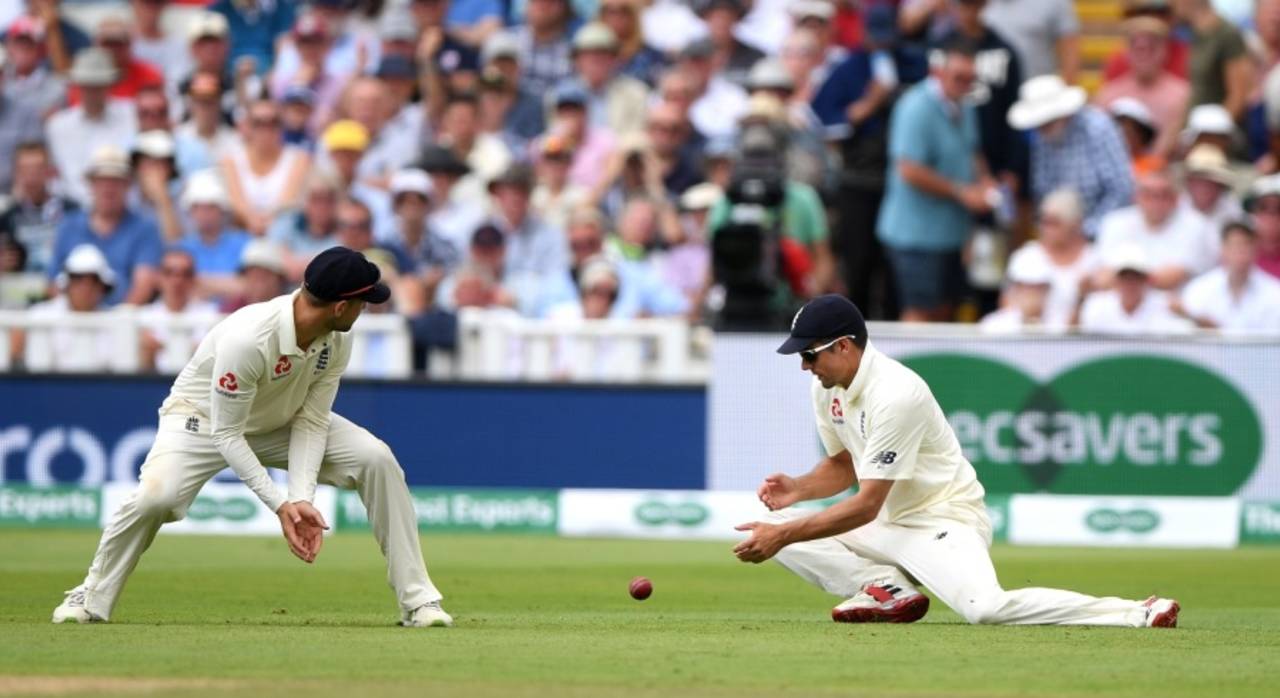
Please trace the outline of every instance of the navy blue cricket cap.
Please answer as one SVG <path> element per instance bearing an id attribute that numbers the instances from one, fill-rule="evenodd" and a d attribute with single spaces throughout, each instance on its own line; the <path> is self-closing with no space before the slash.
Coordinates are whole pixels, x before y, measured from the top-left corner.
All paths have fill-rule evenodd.
<path id="1" fill-rule="evenodd" d="M 307 266 L 304 273 L 304 286 L 311 294 L 324 301 L 362 300 L 376 304 L 385 302 L 390 298 L 391 292 L 388 286 L 380 281 L 381 273 L 377 266 L 360 253 L 342 246 L 335 246 L 320 252 Z"/>
<path id="2" fill-rule="evenodd" d="M 867 338 L 866 324 L 862 314 L 855 304 L 845 297 L 835 294 L 827 294 L 815 298 L 804 305 L 795 315 L 792 322 L 790 336 L 776 351 L 780 354 L 794 354 L 806 349 L 814 342 L 848 336 L 859 338 Z"/>

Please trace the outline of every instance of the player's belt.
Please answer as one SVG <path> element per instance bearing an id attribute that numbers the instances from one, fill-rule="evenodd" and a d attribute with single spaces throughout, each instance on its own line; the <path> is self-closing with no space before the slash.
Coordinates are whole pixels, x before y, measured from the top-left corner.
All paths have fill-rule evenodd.
<path id="1" fill-rule="evenodd" d="M 190 433 L 194 434 L 209 435 L 209 428 L 210 420 L 206 417 L 194 415 L 170 414 L 161 416 L 159 420 L 159 427 L 161 431 Z"/>

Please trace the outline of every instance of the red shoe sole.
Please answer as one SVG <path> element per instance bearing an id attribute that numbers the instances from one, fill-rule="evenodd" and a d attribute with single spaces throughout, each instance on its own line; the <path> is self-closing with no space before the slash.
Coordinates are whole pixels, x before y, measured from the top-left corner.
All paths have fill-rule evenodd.
<path id="1" fill-rule="evenodd" d="M 1163 613 L 1159 614 L 1152 620 L 1151 627 L 1172 628 L 1177 627 L 1177 622 L 1180 606 L 1175 600 L 1169 610 Z"/>
<path id="2" fill-rule="evenodd" d="M 923 618 L 928 612 L 930 602 L 928 597 L 924 595 L 918 595 L 903 600 L 889 610 L 866 608 L 838 610 L 832 609 L 832 618 L 834 622 L 849 623 L 911 623 Z M 1176 607 L 1174 613 L 1176 623 Z"/>

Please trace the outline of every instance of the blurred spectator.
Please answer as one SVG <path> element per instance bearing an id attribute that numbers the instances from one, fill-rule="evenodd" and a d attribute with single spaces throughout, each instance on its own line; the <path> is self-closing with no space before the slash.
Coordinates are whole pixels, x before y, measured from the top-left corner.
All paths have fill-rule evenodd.
<path id="1" fill-rule="evenodd" d="M 188 22 L 186 35 L 188 43 L 190 72 L 179 77 L 176 93 L 190 95 L 192 82 L 198 74 L 207 74 L 217 77 L 218 95 L 211 95 L 208 84 L 201 87 L 202 98 L 216 97 L 220 105 L 224 118 L 230 120 L 237 105 L 236 74 L 232 70 L 232 64 L 229 58 L 230 53 L 229 30 L 227 19 L 221 14 L 213 12 L 196 12 Z"/>
<path id="2" fill-rule="evenodd" d="M 1155 153 L 1167 157 L 1173 153 L 1177 137 L 1189 104 L 1191 86 L 1187 81 L 1166 69 L 1169 26 L 1165 21 L 1149 16 L 1138 16 L 1125 21 L 1130 71 L 1105 82 L 1094 99 L 1097 104 L 1109 109 L 1121 98 L 1137 99 L 1148 111 L 1159 136 L 1153 148 Z"/>
<path id="3" fill-rule="evenodd" d="M 313 133 L 328 122 L 337 105 L 342 90 L 351 74 L 347 72 L 337 72 L 328 58 L 333 54 L 333 29 L 317 12 L 308 12 L 299 16 L 290 36 L 289 46 L 293 47 L 293 53 L 297 59 L 288 62 L 280 61 L 273 65 L 269 81 L 271 97 L 279 102 L 290 87 L 302 86 L 310 88 L 315 94 L 314 108 L 310 124 Z"/>
<path id="4" fill-rule="evenodd" d="M 1027 81 L 1020 88 L 1018 101 L 1010 110 L 1008 117 L 1010 125 L 1019 130 L 1033 130 L 1030 155 L 1032 193 L 1037 201 L 1049 192 L 1062 188 L 1074 189 L 1083 199 L 1085 211 L 1083 230 L 1091 238 L 1097 234 L 1099 221 L 1105 214 L 1131 202 L 1133 188 L 1133 179 L 1129 158 L 1118 128 L 1107 114 L 1096 108 L 1086 105 L 1087 97 L 1083 89 L 1066 85 L 1059 76 L 1041 76 Z"/>
<path id="5" fill-rule="evenodd" d="M 1108 109 L 1120 132 L 1132 163 L 1132 170 L 1135 176 L 1150 171 L 1164 168 L 1168 161 L 1155 152 L 1157 129 L 1155 120 L 1150 111 L 1143 103 L 1132 97 L 1120 97 L 1111 103 Z"/>
<path id="6" fill-rule="evenodd" d="M 588 194 L 586 189 L 569 181 L 569 172 L 574 154 L 566 139 L 550 134 L 540 142 L 535 162 L 537 182 L 531 196 L 531 205 L 536 214 L 549 224 L 562 229 L 567 227 L 571 212 L 585 204 Z"/>
<path id="7" fill-rule="evenodd" d="M 710 252 L 707 241 L 708 219 L 711 211 L 725 194 L 722 188 L 708 182 L 687 189 L 678 201 L 681 213 L 680 222 L 683 233 L 681 242 L 669 248 L 657 262 L 658 272 L 665 283 L 680 293 L 693 304 L 700 302 L 700 297 L 710 265 Z"/>
<path id="8" fill-rule="evenodd" d="M 371 261 L 383 268 L 386 280 L 395 292 L 399 291 L 399 276 L 413 272 L 416 266 L 401 246 L 376 243 L 374 237 L 374 219 L 368 206 L 362 201 L 353 197 L 348 197 L 339 201 L 337 211 L 338 244 L 362 253 Z M 399 306 L 398 292 L 396 301 Z"/>
<path id="9" fill-rule="evenodd" d="M 739 122 L 740 130 L 744 131 L 755 123 L 777 132 L 782 138 L 782 145 L 785 149 L 784 167 L 789 178 L 806 184 L 817 190 L 826 191 L 831 183 L 829 179 L 830 171 L 835 168 L 828 163 L 829 148 L 807 102 L 790 102 L 793 112 L 787 113 L 788 106 L 772 93 L 757 92 L 749 98 L 748 107 Z M 802 113 L 796 118 L 797 110 Z"/>
<path id="10" fill-rule="evenodd" d="M 269 301 L 287 292 L 288 284 L 283 263 L 281 250 L 270 241 L 262 239 L 253 239 L 245 247 L 242 254 L 240 266 L 240 283 L 241 293 L 235 297 L 224 302 L 221 308 L 222 312 L 229 313 L 251 304 Z"/>
<path id="11" fill-rule="evenodd" d="M 386 85 L 379 78 L 363 76 L 352 80 L 345 92 L 342 111 L 347 118 L 359 124 L 367 131 L 369 142 L 356 170 L 359 179 L 368 183 L 385 187 L 392 173 L 401 169 L 420 152 L 422 131 L 392 128 L 389 120 L 398 110 Z M 405 59 L 391 59 L 392 67 L 404 70 L 411 82 L 414 76 L 413 66 Z"/>
<path id="12" fill-rule="evenodd" d="M 152 131 L 171 132 L 173 125 L 171 119 L 169 100 L 162 86 L 152 85 L 140 89 L 134 99 L 138 132 Z"/>
<path id="13" fill-rule="evenodd" d="M 506 169 L 513 161 L 513 155 L 501 139 L 492 133 L 481 133 L 478 96 L 473 93 L 459 93 L 450 96 L 440 127 L 439 142 L 446 144 L 469 165 L 469 173 L 462 176 L 451 195 L 456 198 L 483 205 L 486 200 L 486 183 Z"/>
<path id="14" fill-rule="evenodd" d="M 26 369 L 35 372 L 85 372 L 122 371 L 131 369 L 126 343 L 136 342 L 129 323 L 109 321 L 89 328 L 56 321 L 108 311 L 106 300 L 118 279 L 100 250 L 92 244 L 79 244 L 69 251 L 56 277 L 57 297 L 33 306 L 27 312 L 31 320 L 53 320 L 57 323 L 50 327 L 14 333 L 11 340 Z"/>
<path id="15" fill-rule="evenodd" d="M 242 123 L 243 143 L 220 163 L 234 216 L 247 231 L 255 235 L 263 235 L 273 218 L 296 204 L 302 184 L 311 165 L 311 158 L 300 149 L 284 145 L 280 107 L 273 102 L 261 100 L 248 105 Z"/>
<path id="16" fill-rule="evenodd" d="M 132 52 L 132 35 L 129 23 L 124 19 L 117 17 L 108 17 L 99 23 L 95 37 L 95 43 L 110 55 L 112 64 L 116 71 L 116 78 L 109 90 L 110 97 L 121 99 L 133 99 L 143 87 L 164 87 L 164 76 L 160 69 L 136 58 Z M 80 87 L 74 79 L 67 96 L 69 105 L 74 106 L 80 102 Z"/>
<path id="17" fill-rule="evenodd" d="M 963 292 L 964 280 L 961 252 L 970 234 L 973 214 L 990 211 L 990 192 L 995 190 L 979 151 L 977 118 L 974 108 L 962 101 L 976 82 L 975 47 L 965 42 L 948 44 L 929 79 L 907 90 L 892 114 L 889 136 L 890 165 L 886 192 L 876 229 L 889 257 L 899 295 L 902 321 L 948 321 Z"/>
<path id="18" fill-rule="evenodd" d="M 1280 62 L 1280 0 L 1257 0 L 1253 3 L 1254 11 L 1251 31 L 1246 37 L 1246 43 L 1253 54 L 1259 75 L 1265 75 Z"/>
<path id="19" fill-rule="evenodd" d="M 504 130 L 526 141 L 536 138 L 544 131 L 545 120 L 543 95 L 534 92 L 521 82 L 520 57 L 520 47 L 517 38 L 509 32 L 500 32 L 490 37 L 484 45 L 482 55 L 485 74 L 482 78 L 490 81 L 486 91 L 491 93 L 499 91 L 506 96 L 505 106 L 501 107 L 492 103 L 485 103 L 485 111 L 501 108 Z"/>
<path id="20" fill-rule="evenodd" d="M 1192 280 L 1182 290 L 1180 303 L 1175 305 L 1175 310 L 1192 320 L 1200 327 L 1218 329 L 1230 334 L 1280 334 L 1280 282 L 1257 267 L 1256 231 L 1246 222 L 1232 222 L 1222 227 L 1221 258 L 1219 266 Z"/>
<path id="21" fill-rule="evenodd" d="M 174 242 L 181 238 L 184 232 L 177 201 L 181 185 L 177 172 L 174 155 L 175 151 L 173 138 L 165 131 L 149 130 L 139 134 L 132 148 L 131 163 L 135 185 L 129 194 L 129 206 L 142 216 L 153 219 L 158 225 L 164 240 Z"/>
<path id="22" fill-rule="evenodd" d="M 1182 144 L 1186 152 L 1198 145 L 1205 144 L 1213 145 L 1228 156 L 1238 150 L 1239 138 L 1239 131 L 1229 112 L 1221 104 L 1204 104 L 1191 109 L 1181 136 Z"/>
<path id="23" fill-rule="evenodd" d="M 179 246 L 190 255 L 204 287 L 216 295 L 226 295 L 229 283 L 239 269 L 244 249 L 251 239 L 247 234 L 230 226 L 228 213 L 229 203 L 222 184 L 215 170 L 205 170 L 192 175 L 182 195 L 182 204 L 190 220 L 190 227 Z"/>
<path id="24" fill-rule="evenodd" d="M 63 191 L 82 205 L 88 205 L 89 193 L 85 178 L 91 155 L 100 147 L 108 145 L 116 147 L 131 142 L 136 132 L 136 115 L 133 106 L 127 102 L 108 98 L 108 91 L 118 75 L 110 54 L 99 48 L 89 48 L 77 54 L 69 76 L 81 92 L 81 104 L 64 109 L 54 114 L 46 123 L 45 132 L 56 170 L 60 173 Z"/>
<path id="25" fill-rule="evenodd" d="M 159 281 L 159 297 L 152 303 L 139 309 L 136 318 L 141 329 L 140 344 L 140 363 L 143 368 L 165 374 L 175 374 L 181 371 L 193 354 L 203 336 L 219 320 L 216 304 L 196 298 L 196 265 L 190 251 L 171 247 L 161 258 Z"/>
<path id="26" fill-rule="evenodd" d="M 59 6 L 62 0 L 26 0 L 25 5 L 31 19 L 39 23 L 45 33 L 48 66 L 61 75 L 71 68 L 73 57 L 92 44 L 89 36 L 72 22 L 63 17 Z"/>
<path id="27" fill-rule="evenodd" d="M 564 272 L 568 265 L 568 251 L 563 231 L 549 225 L 529 209 L 534 177 L 530 166 L 516 163 L 490 182 L 490 190 L 494 204 L 492 222 L 503 233 L 507 250 L 504 276 L 523 273 L 544 277 Z"/>
<path id="28" fill-rule="evenodd" d="M 446 25 L 464 42 L 473 46 L 480 46 L 491 36 L 504 26 L 505 5 L 499 0 L 452 0 L 446 19 Z"/>
<path id="29" fill-rule="evenodd" d="M 1217 255 L 1213 242 L 1206 237 L 1202 221 L 1198 215 L 1179 205 L 1179 193 L 1168 171 L 1147 172 L 1139 178 L 1135 205 L 1112 211 L 1100 223 L 1097 243 L 1104 267 L 1111 272 L 1118 271 L 1121 255 L 1135 249 L 1145 254 L 1146 266 L 1143 270 L 1149 278 L 1149 284 L 1160 289 L 1175 289 L 1212 264 Z"/>
<path id="30" fill-rule="evenodd" d="M 421 33 L 418 23 L 408 3 L 388 3 L 377 23 L 378 38 L 381 40 L 379 65 L 389 57 L 394 56 L 411 60 L 415 59 L 418 40 Z"/>
<path id="31" fill-rule="evenodd" d="M 1114 289 L 1092 293 L 1085 299 L 1080 315 L 1080 330 L 1089 333 L 1115 335 L 1161 335 L 1186 333 L 1193 329 L 1193 324 L 1172 313 L 1169 294 L 1151 287 L 1148 282 L 1151 269 L 1145 252 L 1139 246 L 1126 246 L 1116 251 L 1112 261 L 1116 271 Z"/>
<path id="32" fill-rule="evenodd" d="M 563 84 L 555 89 L 550 100 L 552 108 L 546 138 L 560 138 L 573 153 L 573 159 L 569 173 L 570 183 L 587 188 L 606 187 L 612 171 L 609 164 L 619 151 L 616 139 L 607 130 L 593 127 L 588 116 L 589 95 L 579 86 L 572 84 Z"/>
<path id="33" fill-rule="evenodd" d="M 692 42 L 705 38 L 708 33 L 706 26 L 690 7 L 690 3 L 679 0 L 654 0 L 650 2 L 639 3 L 641 11 L 641 31 L 646 44 L 669 56 L 673 56 Z M 785 31 L 785 8 L 777 15 L 784 21 L 784 25 L 781 30 Z M 737 31 L 742 32 L 746 27 L 739 21 Z"/>
<path id="34" fill-rule="evenodd" d="M 787 8 L 793 20 L 794 28 L 793 33 L 805 33 L 813 37 L 816 51 L 816 65 L 806 80 L 802 81 L 797 78 L 797 85 L 808 84 L 808 89 L 802 91 L 806 98 L 810 98 L 830 77 L 831 71 L 848 57 L 848 49 L 834 41 L 833 20 L 835 13 L 835 4 L 830 0 L 798 0 L 790 3 Z M 784 43 L 781 54 L 786 61 L 787 45 Z"/>
<path id="35" fill-rule="evenodd" d="M 1025 191 L 1028 155 L 1025 140 L 1010 126 L 1007 116 L 1018 96 L 1018 90 L 1024 79 L 1022 63 L 1018 53 L 1005 37 L 991 29 L 983 13 L 987 0 L 951 0 L 949 18 L 955 29 L 943 37 L 942 42 L 964 40 L 976 45 L 975 65 L 977 78 L 968 98 L 976 108 L 981 149 L 991 174 L 1004 183 L 1011 195 Z M 1038 13 L 1046 17 L 1048 8 L 1041 7 Z"/>
<path id="36" fill-rule="evenodd" d="M 689 112 L 689 118 L 700 133 L 706 137 L 731 136 L 736 133 L 737 121 L 747 108 L 747 96 L 744 90 L 715 72 L 712 60 L 715 50 L 710 41 L 705 39 L 692 42 L 679 53 L 678 68 L 691 83 L 691 91 L 694 96 Z"/>
<path id="37" fill-rule="evenodd" d="M 1246 210 L 1251 214 L 1257 235 L 1257 266 L 1273 277 L 1280 279 L 1280 176 L 1272 175 L 1256 180 L 1250 189 L 1249 196 L 1245 202 Z"/>
<path id="38" fill-rule="evenodd" d="M 315 144 L 315 135 L 311 127 L 313 117 L 315 113 L 315 91 L 308 87 L 299 85 L 288 88 L 282 97 L 280 111 L 283 142 L 288 146 L 293 146 L 310 154 L 314 154 Z"/>
<path id="39" fill-rule="evenodd" d="M 1050 326 L 1045 317 L 1047 302 L 1052 288 L 1053 270 L 1044 256 L 1023 255 L 1011 257 L 1006 274 L 1006 285 L 1002 294 L 1001 308 L 983 317 L 979 325 L 982 332 L 992 334 L 1016 334 L 1028 329 L 1041 327 L 1055 331 L 1065 330 L 1065 325 Z"/>
<path id="40" fill-rule="evenodd" d="M 441 236 L 432 229 L 428 221 L 428 215 L 432 201 L 433 190 L 429 176 L 420 169 L 406 169 L 396 173 L 391 179 L 391 189 L 395 218 L 395 245 L 404 251 L 411 262 L 411 270 L 415 272 L 422 285 L 421 293 L 424 299 L 433 298 L 437 287 L 441 280 L 462 263 L 462 249 L 452 241 Z"/>
<path id="41" fill-rule="evenodd" d="M 416 22 L 420 38 L 415 55 L 416 62 L 424 74 L 427 84 L 424 97 L 430 100 L 442 100 L 447 93 L 473 90 L 480 68 L 478 52 L 475 46 L 464 41 L 445 25 L 445 18 L 450 5 L 449 0 L 413 0 L 409 6 Z M 433 109 L 433 113 L 439 113 L 438 103 Z"/>
<path id="42" fill-rule="evenodd" d="M 453 190 L 462 177 L 470 172 L 470 168 L 450 149 L 436 145 L 428 145 L 415 165 L 429 174 L 432 181 L 434 196 L 433 206 L 428 221 L 433 230 L 452 242 L 460 249 L 467 248 L 475 231 L 487 215 L 485 207 L 477 201 L 454 197 Z"/>
<path id="43" fill-rule="evenodd" d="M 337 244 L 336 209 L 341 187 L 340 183 L 332 173 L 324 170 L 316 170 L 309 173 L 304 187 L 301 206 L 297 209 L 286 211 L 274 220 L 266 236 L 283 256 L 283 267 L 289 279 L 296 281 L 301 280 L 306 264 L 318 253 Z"/>
<path id="44" fill-rule="evenodd" d="M 1067 83 L 1076 83 L 1080 66 L 1080 24 L 1073 0 L 989 0 L 983 14 L 984 21 L 1002 37 L 1014 45 L 1019 54 L 1024 79 L 1051 74 L 1061 75 Z"/>
<path id="45" fill-rule="evenodd" d="M 134 24 L 132 42 L 132 51 L 138 59 L 162 71 L 167 87 L 175 87 L 178 79 L 184 76 L 190 69 L 190 53 L 183 37 L 166 34 L 161 20 L 169 0 L 129 0 Z"/>
<path id="46" fill-rule="evenodd" d="M 605 24 L 594 22 L 585 25 L 575 34 L 572 45 L 576 77 L 571 79 L 585 90 L 588 96 L 588 118 L 592 127 L 609 129 L 613 134 L 624 134 L 642 128 L 648 92 L 643 82 L 617 72 L 618 40 Z"/>
<path id="47" fill-rule="evenodd" d="M 323 169 L 331 169 L 337 176 L 342 191 L 349 196 L 358 199 L 368 207 L 373 217 L 373 230 L 381 232 L 384 238 L 392 220 L 390 196 L 386 190 L 373 185 L 359 178 L 359 166 L 369 146 L 369 133 L 360 123 L 353 120 L 346 119 L 330 123 L 320 138 L 321 151 L 318 159 L 325 163 Z"/>
<path id="48" fill-rule="evenodd" d="M 294 25 L 297 3 L 277 0 L 215 0 L 208 9 L 226 17 L 228 28 L 227 35 L 231 38 L 227 66 L 234 66 L 238 73 L 242 66 L 248 65 L 258 74 L 264 73 L 273 65 L 277 40 Z"/>
<path id="49" fill-rule="evenodd" d="M 1210 240 L 1215 250 L 1223 228 L 1227 223 L 1238 220 L 1243 216 L 1243 210 L 1239 201 L 1233 193 L 1237 178 L 1228 166 L 1227 159 L 1221 150 L 1210 144 L 1201 144 L 1192 149 L 1184 160 L 1185 191 L 1181 205 L 1191 210 L 1202 218 L 1205 237 Z"/>
<path id="50" fill-rule="evenodd" d="M 305 48 L 298 30 L 304 23 L 301 16 L 294 28 L 295 41 L 285 41 L 277 47 L 273 69 L 288 74 L 294 74 L 304 64 L 310 65 L 315 77 L 322 73 L 344 79 L 356 75 L 364 74 L 377 66 L 380 59 L 380 44 L 375 34 L 349 19 L 352 5 L 348 0 L 310 0 L 305 15 L 313 17 L 319 25 L 325 27 L 326 48 L 318 64 L 303 56 Z"/>
<path id="51" fill-rule="evenodd" d="M 1040 318 L 1046 328 L 1060 330 L 1076 324 L 1078 309 L 1091 286 L 1092 279 L 1100 267 L 1101 262 L 1094 245 L 1085 238 L 1081 230 L 1083 211 L 1079 196 L 1072 190 L 1063 189 L 1052 192 L 1043 199 L 1039 207 L 1038 224 L 1038 239 L 1026 243 L 1010 256 L 1008 269 L 1035 269 L 1042 267 L 1049 269 L 1049 289 Z"/>
<path id="52" fill-rule="evenodd" d="M 213 73 L 196 73 L 188 83 L 186 98 L 186 110 L 190 115 L 190 119 L 178 125 L 174 131 L 175 143 L 175 156 L 179 173 L 185 177 L 194 172 L 216 166 L 233 152 L 240 140 L 239 134 L 224 122 L 222 113 L 220 77 Z"/>
<path id="53" fill-rule="evenodd" d="M 765 56 L 762 52 L 738 39 L 734 34 L 734 28 L 745 15 L 747 8 L 743 0 L 698 0 L 692 4 L 692 8 L 707 26 L 707 36 L 715 50 L 712 60 L 717 72 L 727 80 L 746 88 L 746 78 L 752 67 Z"/>
<path id="54" fill-rule="evenodd" d="M 430 130 L 428 123 L 425 102 L 417 100 L 418 80 L 418 68 L 412 57 L 385 54 L 374 75 L 382 85 L 386 109 L 385 124 L 386 134 L 394 135 L 379 141 L 409 149 L 405 156 L 408 162 L 420 152 L 423 140 L 429 136 Z"/>
<path id="55" fill-rule="evenodd" d="M 1147 17 L 1157 19 L 1172 29 L 1175 22 L 1169 0 L 1123 0 L 1122 9 L 1124 18 Z M 1170 32 L 1166 49 L 1165 69 L 1180 78 L 1187 79 L 1189 74 L 1189 61 L 1190 49 L 1186 41 Z M 1109 56 L 1104 66 L 1104 79 L 1109 81 L 1119 77 L 1131 69 L 1130 62 L 1126 47 Z"/>
<path id="56" fill-rule="evenodd" d="M 0 93 L 0 163 L 12 163 L 18 144 L 40 140 L 42 133 L 41 115 L 35 103 L 15 99 L 9 92 L 4 91 Z M 12 170 L 8 167 L 0 166 L 0 192 L 9 192 L 13 183 Z M 0 70 L 4 69 L 7 60 L 5 50 L 0 47 Z M 5 80 L 0 76 L 0 86 Z"/>
<path id="57" fill-rule="evenodd" d="M 130 165 L 127 155 L 117 147 L 105 144 L 94 151 L 85 175 L 90 186 L 92 205 L 88 210 L 70 213 L 63 218 L 57 233 L 49 272 L 51 278 L 61 269 L 73 249 L 85 244 L 97 247 L 108 261 L 114 277 L 112 289 L 106 299 L 107 304 L 114 305 L 122 302 L 137 305 L 150 302 L 156 286 L 156 272 L 161 252 L 161 238 L 154 222 L 127 207 L 127 196 L 130 184 Z"/>
<path id="58" fill-rule="evenodd" d="M 46 38 L 42 23 L 28 16 L 21 16 L 8 27 L 6 45 L 8 57 L 3 66 L 3 92 L 6 97 L 31 106 L 43 117 L 62 107 L 66 97 L 67 85 L 64 76 L 46 66 Z"/>
<path id="59" fill-rule="evenodd" d="M 815 33 L 805 28 L 798 28 L 787 36 L 777 62 L 789 78 L 789 84 L 785 89 L 786 94 L 777 95 L 786 102 L 808 106 L 823 83 L 814 81 L 814 75 L 824 72 L 820 44 Z M 752 71 L 756 79 L 747 87 L 753 93 L 757 93 L 761 82 L 767 82 L 760 73 L 775 63 L 771 60 L 762 62 L 761 71 Z M 810 109 L 798 115 L 797 125 L 807 125 L 817 120 Z M 772 80 L 776 87 L 781 82 L 778 77 Z"/>
<path id="60" fill-rule="evenodd" d="M 618 60 L 620 73 L 641 80 L 651 87 L 656 86 L 659 77 L 668 62 L 662 52 L 647 44 L 641 29 L 640 14 L 644 6 L 643 0 L 601 0 L 597 17 L 613 31 L 619 42 Z"/>
<path id="61" fill-rule="evenodd" d="M 1219 104 L 1225 107 L 1236 123 L 1242 124 L 1255 77 L 1253 64 L 1249 56 L 1240 30 L 1219 16 L 1210 0 L 1175 0 L 1170 3 L 1175 18 L 1189 25 L 1192 33 L 1189 61 L 1189 77 L 1191 88 L 1190 105 Z"/>
<path id="62" fill-rule="evenodd" d="M 500 307 L 515 308 L 522 293 L 526 294 L 524 304 L 531 309 L 541 293 L 541 285 L 527 275 L 512 275 L 507 270 L 507 248 L 504 235 L 496 226 L 486 223 L 476 229 L 468 242 L 465 262 L 438 285 L 433 311 L 448 313 L 453 321 L 452 313 L 467 307 Z"/>
<path id="63" fill-rule="evenodd" d="M 623 207 L 616 224 L 616 235 L 609 241 L 611 255 L 631 262 L 650 262 L 655 251 L 679 240 L 682 233 L 675 210 L 665 199 L 638 196 L 629 199 Z"/>
<path id="64" fill-rule="evenodd" d="M 50 268 L 56 232 L 64 216 L 79 209 L 73 200 L 54 194 L 52 186 L 57 174 L 51 164 L 48 150 L 43 142 L 37 141 L 18 145 L 13 158 L 13 184 L 11 200 L 0 214 L 0 232 L 7 233 L 24 249 L 26 271 L 43 272 Z"/>
<path id="65" fill-rule="evenodd" d="M 571 28 L 572 12 L 568 0 L 528 0 L 525 22 L 516 27 L 515 32 L 521 51 L 520 63 L 523 71 L 522 83 L 534 93 L 544 94 L 560 81 L 572 74 L 571 47 Z"/>
<path id="66" fill-rule="evenodd" d="M 734 158 L 736 154 L 736 145 L 733 139 L 722 138 L 708 141 L 700 154 L 702 166 L 706 181 L 719 187 L 723 190 L 729 186 L 732 176 Z"/>

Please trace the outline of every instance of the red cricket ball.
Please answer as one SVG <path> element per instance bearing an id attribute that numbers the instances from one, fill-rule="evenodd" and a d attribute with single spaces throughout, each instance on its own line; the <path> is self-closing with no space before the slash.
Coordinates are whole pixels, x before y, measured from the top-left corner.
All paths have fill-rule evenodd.
<path id="1" fill-rule="evenodd" d="M 653 588 L 652 582 L 647 577 L 639 576 L 630 581 L 629 592 L 632 598 L 641 601 L 647 599 L 652 594 Z"/>

